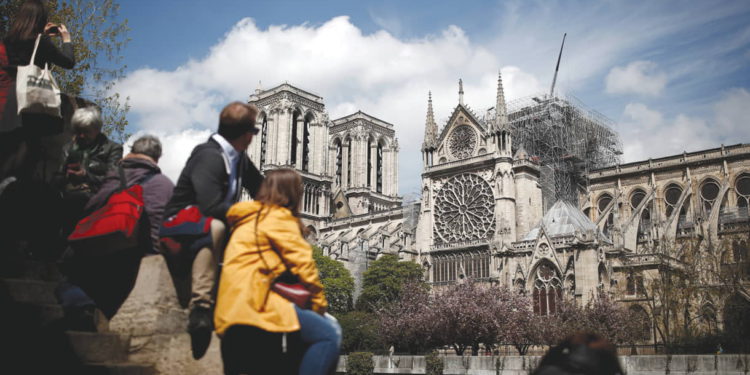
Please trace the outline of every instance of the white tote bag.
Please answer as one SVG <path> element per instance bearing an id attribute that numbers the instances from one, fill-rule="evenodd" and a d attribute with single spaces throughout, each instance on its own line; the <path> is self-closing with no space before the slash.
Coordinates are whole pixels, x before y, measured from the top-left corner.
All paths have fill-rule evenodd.
<path id="1" fill-rule="evenodd" d="M 18 106 L 18 114 L 43 114 L 57 117 L 61 117 L 61 103 L 60 90 L 58 85 L 54 79 L 46 63 L 44 69 L 40 68 L 34 64 L 35 57 L 40 41 L 41 33 L 37 37 L 29 65 L 17 67 L 16 91 Z"/>

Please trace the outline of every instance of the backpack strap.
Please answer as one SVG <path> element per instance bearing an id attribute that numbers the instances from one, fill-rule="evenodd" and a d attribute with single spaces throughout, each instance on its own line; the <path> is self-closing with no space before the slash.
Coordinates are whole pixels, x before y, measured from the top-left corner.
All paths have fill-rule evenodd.
<path id="1" fill-rule="evenodd" d="M 118 165 L 117 167 L 120 180 L 120 190 L 124 190 L 127 189 L 127 181 L 125 175 L 124 170 L 121 165 Z"/>

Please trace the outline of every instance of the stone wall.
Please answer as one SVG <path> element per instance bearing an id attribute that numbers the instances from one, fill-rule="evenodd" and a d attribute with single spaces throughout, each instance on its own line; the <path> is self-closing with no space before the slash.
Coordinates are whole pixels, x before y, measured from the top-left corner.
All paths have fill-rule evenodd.
<path id="1" fill-rule="evenodd" d="M 744 375 L 750 373 L 750 355 L 680 355 L 624 356 L 620 357 L 623 369 L 628 375 L 657 375 L 661 374 L 680 375 L 718 375 Z M 497 375 L 529 375 L 536 367 L 540 358 L 536 356 L 484 356 L 474 357 L 446 356 L 444 364 L 444 374 Z M 423 356 L 374 356 L 375 374 L 425 374 L 425 361 Z M 342 356 L 336 373 L 345 374 L 346 364 L 346 357 Z"/>

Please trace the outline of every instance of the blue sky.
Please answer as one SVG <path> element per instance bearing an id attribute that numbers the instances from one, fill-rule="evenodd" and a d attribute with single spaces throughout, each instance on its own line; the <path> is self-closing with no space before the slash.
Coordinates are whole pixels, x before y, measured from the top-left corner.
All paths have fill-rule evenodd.
<path id="1" fill-rule="evenodd" d="M 558 81 L 559 91 L 570 93 L 615 121 L 625 148 L 624 162 L 729 144 L 750 142 L 750 1 L 489 1 L 457 2 L 413 1 L 358 2 L 346 1 L 135 1 L 121 3 L 121 15 L 129 19 L 132 40 L 124 53 L 129 72 L 117 89 L 131 98 L 131 131 L 156 133 L 166 139 L 164 169 L 174 180 L 193 145 L 205 138 L 215 126 L 216 112 L 228 101 L 246 99 L 261 81 L 265 89 L 286 81 L 323 96 L 332 119 L 360 109 L 394 124 L 400 141 L 401 193 L 418 191 L 420 167 L 419 158 L 428 89 L 433 92 L 437 120 L 446 119 L 457 103 L 457 79 L 464 79 L 467 103 L 480 113 L 493 105 L 497 70 L 502 71 L 508 98 L 513 99 L 549 90 L 557 53 L 563 33 L 568 33 Z"/>

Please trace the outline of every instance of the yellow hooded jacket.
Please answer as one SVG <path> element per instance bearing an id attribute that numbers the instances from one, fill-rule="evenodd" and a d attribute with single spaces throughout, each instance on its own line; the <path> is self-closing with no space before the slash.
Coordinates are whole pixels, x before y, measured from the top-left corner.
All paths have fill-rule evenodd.
<path id="1" fill-rule="evenodd" d="M 220 280 L 214 319 L 215 328 L 218 335 L 222 336 L 229 327 L 235 325 L 249 325 L 271 332 L 291 332 L 301 329 L 293 304 L 269 289 L 273 280 L 286 270 L 284 262 L 312 294 L 312 309 L 317 312 L 325 311 L 327 304 L 316 266 L 312 256 L 312 247 L 302 236 L 297 220 L 288 209 L 274 205 L 262 204 L 257 201 L 237 203 L 230 208 L 227 214 L 227 219 L 232 229 L 232 234 L 225 251 L 223 267 Z M 283 263 L 279 254 L 285 258 Z"/>

